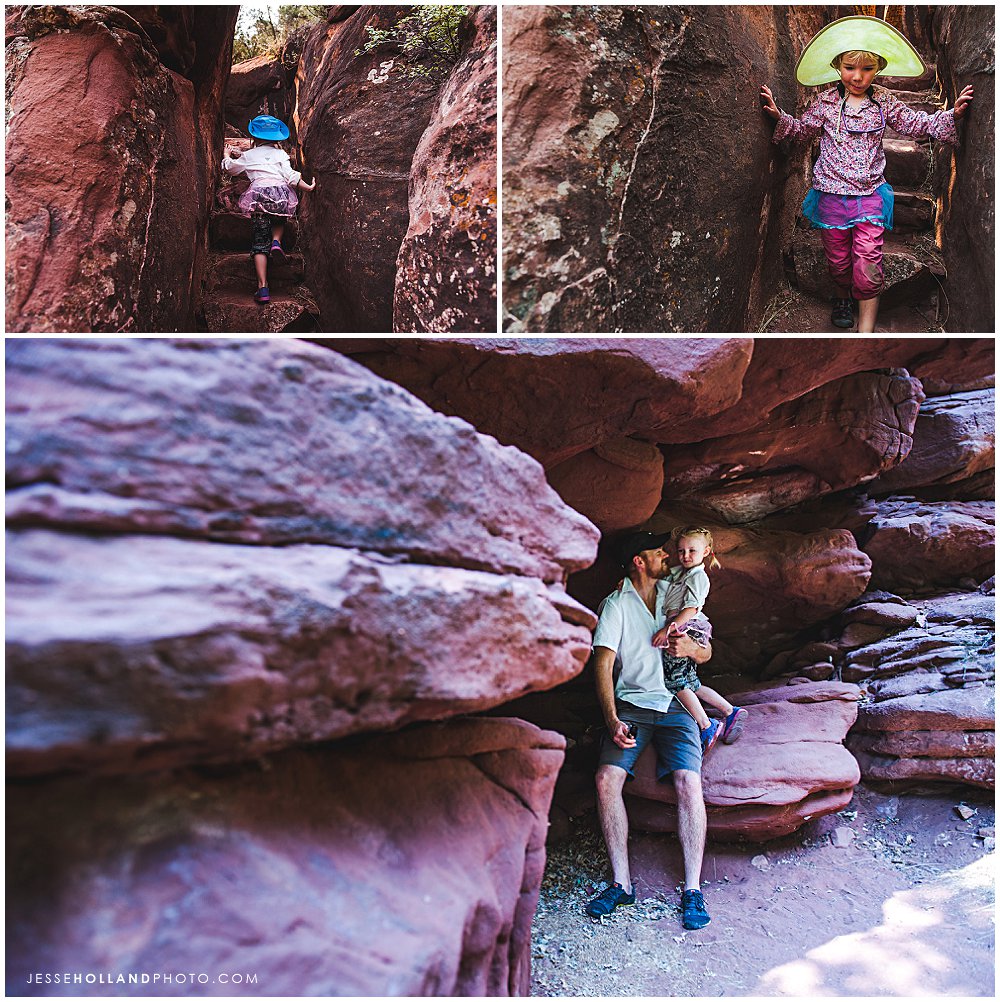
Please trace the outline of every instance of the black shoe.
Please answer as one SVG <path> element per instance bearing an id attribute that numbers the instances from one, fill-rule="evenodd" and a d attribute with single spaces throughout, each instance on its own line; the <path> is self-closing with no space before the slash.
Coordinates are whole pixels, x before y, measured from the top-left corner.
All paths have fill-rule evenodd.
<path id="1" fill-rule="evenodd" d="M 634 890 L 629 895 L 618 883 L 612 883 L 595 899 L 588 903 L 586 907 L 586 913 L 592 917 L 599 918 L 611 914 L 619 905 L 632 905 L 636 901 Z"/>
<path id="2" fill-rule="evenodd" d="M 854 322 L 852 306 L 852 299 L 848 298 L 837 298 L 835 297 L 831 299 L 832 305 L 831 321 L 833 325 L 842 328 L 849 328 L 853 326 Z"/>
<path id="3" fill-rule="evenodd" d="M 696 930 L 707 926 L 711 920 L 706 908 L 701 890 L 685 890 L 682 895 L 683 927 L 688 930 Z"/>

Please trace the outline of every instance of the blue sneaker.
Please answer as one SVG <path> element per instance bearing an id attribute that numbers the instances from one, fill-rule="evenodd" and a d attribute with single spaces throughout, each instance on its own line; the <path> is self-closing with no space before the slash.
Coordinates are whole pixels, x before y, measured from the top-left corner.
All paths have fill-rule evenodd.
<path id="1" fill-rule="evenodd" d="M 270 299 L 268 286 L 265 286 L 258 289 L 254 296 L 255 301 L 260 304 L 264 304 L 268 303 Z"/>
<path id="2" fill-rule="evenodd" d="M 698 890 L 685 890 L 682 894 L 682 923 L 684 928 L 688 930 L 695 930 L 703 928 L 709 924 L 711 920 L 706 908 L 702 892 Z"/>
<path id="3" fill-rule="evenodd" d="M 747 711 L 740 707 L 734 707 L 733 711 L 726 717 L 723 728 L 721 739 L 726 745 L 731 744 L 737 740 L 742 734 L 748 715 Z"/>
<path id="4" fill-rule="evenodd" d="M 626 893 L 621 885 L 617 883 L 612 883 L 595 899 L 588 903 L 585 910 L 590 917 L 599 918 L 611 914 L 618 906 L 634 904 L 636 899 L 634 890 L 630 893 Z"/>
<path id="5" fill-rule="evenodd" d="M 721 722 L 714 719 L 710 719 L 709 727 L 701 731 L 701 740 L 703 757 L 709 752 L 718 740 L 722 733 L 723 726 Z"/>

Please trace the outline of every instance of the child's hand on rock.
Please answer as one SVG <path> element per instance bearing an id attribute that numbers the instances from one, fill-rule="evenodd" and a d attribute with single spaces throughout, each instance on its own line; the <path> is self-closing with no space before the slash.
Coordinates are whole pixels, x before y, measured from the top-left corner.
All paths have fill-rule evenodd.
<path id="1" fill-rule="evenodd" d="M 233 150 L 226 148 L 225 152 L 225 156 L 230 159 L 238 159 L 241 155 L 241 151 L 237 150 Z"/>
<path id="2" fill-rule="evenodd" d="M 776 120 L 780 119 L 781 113 L 776 105 L 770 88 L 766 85 L 761 85 L 760 98 L 763 106 L 763 110 L 770 116 Z"/>
<path id="3" fill-rule="evenodd" d="M 970 85 L 964 88 L 956 100 L 954 108 L 954 116 L 956 120 L 962 118 L 967 113 L 969 104 L 973 101 L 974 95 L 974 88 Z"/>
<path id="4" fill-rule="evenodd" d="M 300 178 L 297 186 L 302 190 L 309 191 L 315 190 L 316 185 L 315 180 L 310 183 L 305 182 L 305 180 Z"/>

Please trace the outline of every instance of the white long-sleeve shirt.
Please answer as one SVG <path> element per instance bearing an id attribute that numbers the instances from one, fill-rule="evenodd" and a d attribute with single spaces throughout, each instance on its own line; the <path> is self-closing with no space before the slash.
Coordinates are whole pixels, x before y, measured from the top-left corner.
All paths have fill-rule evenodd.
<path id="1" fill-rule="evenodd" d="M 272 146 L 259 146 L 248 149 L 237 159 L 226 157 L 222 159 L 222 169 L 233 176 L 246 172 L 252 183 L 269 184 L 282 184 L 295 185 L 301 178 L 302 174 L 292 168 L 288 154 L 284 151 Z"/>

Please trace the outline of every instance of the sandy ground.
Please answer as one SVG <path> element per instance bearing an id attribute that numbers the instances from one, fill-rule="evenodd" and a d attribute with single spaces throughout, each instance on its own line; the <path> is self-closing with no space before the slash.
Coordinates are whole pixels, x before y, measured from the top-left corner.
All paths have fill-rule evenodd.
<path id="1" fill-rule="evenodd" d="M 551 848 L 533 933 L 533 996 L 818 997 L 994 996 L 994 800 L 992 794 L 965 789 L 893 796 L 858 787 L 851 805 L 841 813 L 814 821 L 794 835 L 763 844 L 708 844 L 702 884 L 712 921 L 703 931 L 684 932 L 679 915 L 680 848 L 673 836 L 633 833 L 629 845 L 638 902 L 600 921 L 587 918 L 582 906 L 604 886 L 607 858 L 592 816 L 567 843 Z"/>

